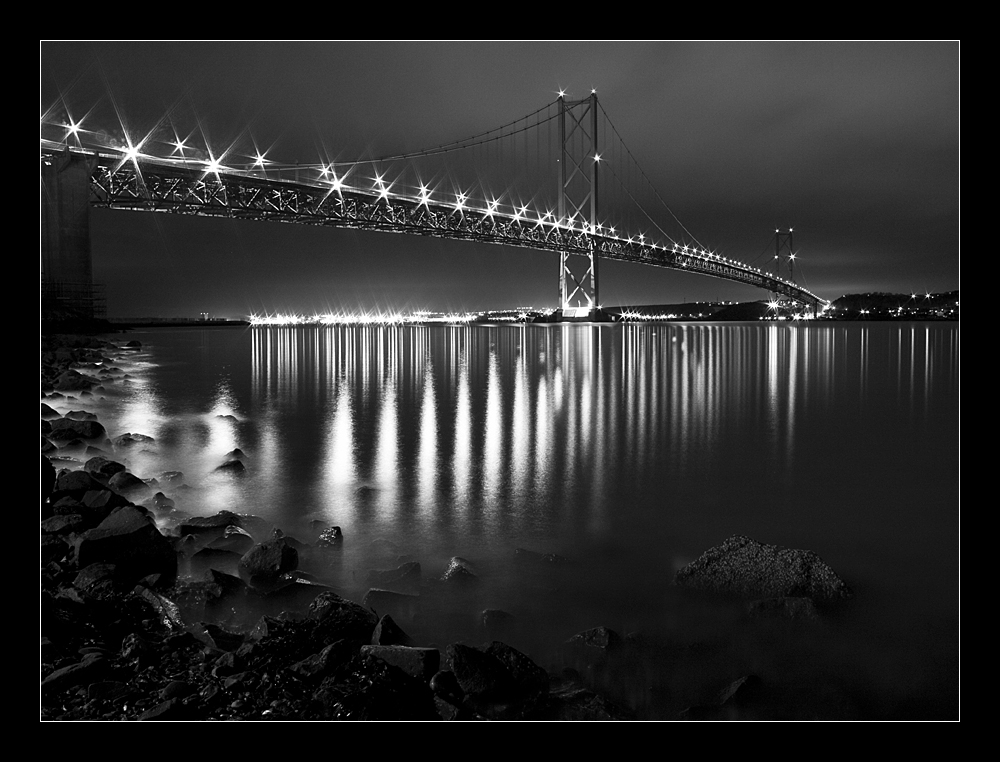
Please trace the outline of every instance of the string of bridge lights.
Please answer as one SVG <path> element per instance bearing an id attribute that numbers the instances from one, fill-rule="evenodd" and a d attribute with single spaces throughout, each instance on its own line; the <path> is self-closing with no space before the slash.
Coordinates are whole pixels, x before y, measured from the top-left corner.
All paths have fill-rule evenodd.
<path id="1" fill-rule="evenodd" d="M 551 211 L 529 211 L 527 204 L 502 206 L 495 197 L 478 206 L 463 190 L 455 192 L 452 200 L 444 200 L 441 193 L 420 182 L 415 195 L 393 192 L 394 181 L 387 182 L 384 174 L 375 173 L 367 190 L 359 185 L 349 185 L 346 181 L 353 168 L 371 161 L 306 164 L 283 164 L 270 160 L 258 150 L 250 163 L 242 166 L 228 166 L 224 161 L 231 148 L 217 156 L 206 146 L 207 158 L 189 158 L 183 153 L 198 150 L 187 145 L 187 141 L 177 137 L 168 144 L 173 146 L 173 155 L 165 157 L 142 151 L 143 147 L 151 138 L 152 132 L 138 142 L 133 141 L 123 126 L 124 145 L 98 144 L 98 151 L 112 151 L 120 157 L 118 169 L 130 162 L 141 177 L 140 161 L 183 167 L 198 166 L 204 170 L 205 176 L 214 175 L 218 181 L 225 175 L 257 177 L 254 173 L 262 172 L 266 181 L 268 172 L 294 171 L 298 175 L 305 171 L 317 171 L 319 185 L 305 183 L 338 194 L 355 192 L 364 195 L 375 195 L 388 203 L 392 200 L 453 209 L 462 213 L 480 214 L 488 218 L 501 217 L 515 222 L 568 230 L 604 238 L 652 252 L 668 252 L 678 257 L 693 258 L 766 276 L 774 281 L 795 287 L 795 283 L 776 274 L 767 273 L 762 269 L 722 255 L 705 248 L 672 242 L 668 245 L 649 241 L 644 233 L 633 236 L 620 236 L 615 226 L 591 225 L 573 215 L 559 220 Z M 100 133 L 83 129 L 83 120 L 68 119 L 68 123 L 46 121 L 43 116 L 42 122 L 65 131 L 61 142 L 42 141 L 55 148 L 69 148 L 74 140 L 82 151 L 86 136 L 98 137 Z M 351 165 L 348 170 L 338 175 L 333 167 Z M 595 162 L 606 161 L 599 153 L 592 156 Z M 294 184 L 303 184 L 297 176 Z M 678 264 L 683 267 L 687 265 L 682 259 Z M 277 182 L 291 182 L 279 177 Z"/>

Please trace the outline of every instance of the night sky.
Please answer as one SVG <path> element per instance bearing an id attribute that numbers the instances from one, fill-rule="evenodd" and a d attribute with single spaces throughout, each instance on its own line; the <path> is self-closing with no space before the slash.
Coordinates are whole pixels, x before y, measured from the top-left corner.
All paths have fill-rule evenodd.
<path id="1" fill-rule="evenodd" d="M 794 228 L 803 285 L 824 298 L 865 291 L 934 292 L 959 288 L 960 47 L 957 42 L 796 43 L 370 42 L 40 42 L 40 111 L 43 121 L 84 120 L 84 129 L 120 134 L 123 122 L 132 134 L 176 132 L 194 142 L 267 151 L 268 159 L 287 162 L 383 156 L 433 146 L 488 130 L 543 107 L 563 88 L 571 98 L 584 98 L 593 87 L 630 150 L 674 213 L 701 243 L 728 256 L 766 266 L 775 228 Z M 556 305 L 558 260 L 556 254 L 437 239 L 276 224 L 94 209 L 91 219 L 95 281 L 106 284 L 109 316 L 240 316 L 252 313 L 376 308 L 446 310 Z M 601 300 L 605 305 L 764 298 L 764 292 L 725 281 L 632 264 L 601 262 Z"/>

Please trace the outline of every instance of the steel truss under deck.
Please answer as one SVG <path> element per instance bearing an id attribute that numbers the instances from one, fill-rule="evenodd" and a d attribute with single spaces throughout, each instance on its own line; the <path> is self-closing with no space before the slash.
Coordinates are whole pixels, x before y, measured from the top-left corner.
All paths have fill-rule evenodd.
<path id="1" fill-rule="evenodd" d="M 317 225 L 448 238 L 535 249 L 590 258 L 597 257 L 676 269 L 732 280 L 764 289 L 807 305 L 822 304 L 823 300 L 801 287 L 752 268 L 683 247 L 665 249 L 652 244 L 584 231 L 584 223 L 571 227 L 516 214 L 348 188 L 334 190 L 330 184 L 321 185 L 260 178 L 237 173 L 208 173 L 203 169 L 149 159 L 123 160 L 121 155 L 99 155 L 90 183 L 91 205 L 99 207 Z"/>

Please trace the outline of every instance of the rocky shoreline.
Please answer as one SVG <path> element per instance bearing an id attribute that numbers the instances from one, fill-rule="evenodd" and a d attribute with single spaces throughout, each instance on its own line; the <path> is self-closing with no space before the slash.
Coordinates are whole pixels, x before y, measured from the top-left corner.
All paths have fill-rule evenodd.
<path id="1" fill-rule="evenodd" d="M 864 708 L 841 686 L 820 694 L 797 678 L 783 679 L 738 668 L 753 661 L 738 658 L 749 639 L 794 638 L 839 608 L 852 592 L 815 554 L 765 545 L 734 536 L 677 573 L 676 583 L 695 597 L 718 596 L 739 606 L 746 624 L 737 636 L 702 642 L 618 633 L 602 625 L 576 634 L 551 649 L 560 656 L 543 666 L 507 642 L 517 623 L 507 611 L 469 612 L 466 591 L 477 584 L 475 566 L 454 557 L 442 577 L 427 579 L 414 559 L 368 573 L 363 600 L 353 601 L 311 572 L 336 559 L 346 539 L 338 527 L 316 523 L 309 538 L 294 538 L 257 517 L 230 512 L 164 522 L 174 511 L 171 488 L 183 482 L 183 474 L 131 475 L 120 455 L 146 442 L 141 434 L 108 432 L 86 408 L 59 414 L 52 406 L 81 405 L 123 379 L 114 359 L 130 349 L 128 343 L 78 337 L 43 338 L 41 378 L 41 719 L 46 720 L 322 720 L 848 719 L 864 716 Z M 444 618 L 457 612 L 478 617 L 481 645 L 418 643 L 405 630 L 416 607 Z M 517 561 L 545 575 L 565 559 L 519 549 Z M 220 467 L 237 473 L 244 467 L 238 449 Z"/>

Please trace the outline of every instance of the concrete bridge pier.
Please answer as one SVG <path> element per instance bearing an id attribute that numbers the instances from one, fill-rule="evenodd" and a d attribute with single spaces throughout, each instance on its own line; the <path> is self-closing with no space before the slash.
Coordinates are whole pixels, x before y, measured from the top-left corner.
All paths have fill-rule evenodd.
<path id="1" fill-rule="evenodd" d="M 42 158 L 40 171 L 40 247 L 42 320 L 86 320 L 105 317 L 104 298 L 93 284 L 90 233 L 90 216 L 89 189 L 91 176 L 97 165 L 97 157 L 66 152 Z"/>

